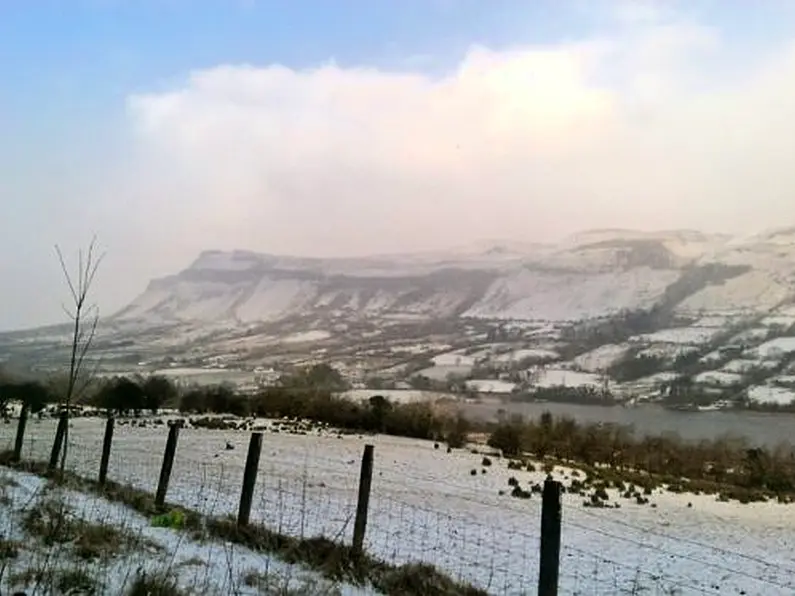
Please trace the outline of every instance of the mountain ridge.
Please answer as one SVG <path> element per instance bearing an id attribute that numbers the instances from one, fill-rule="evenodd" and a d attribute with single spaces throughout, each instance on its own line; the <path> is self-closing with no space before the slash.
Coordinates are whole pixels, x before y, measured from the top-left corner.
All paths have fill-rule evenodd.
<path id="1" fill-rule="evenodd" d="M 689 230 L 658 231 L 594 230 L 578 233 L 555 245 L 493 241 L 456 249 L 387 255 L 323 258 L 262 253 L 246 250 L 205 250 L 182 272 L 151 281 L 144 292 L 109 319 L 113 321 L 138 321 L 143 325 L 184 322 L 228 322 L 233 325 L 276 321 L 293 316 L 330 316 L 503 319 L 569 321 L 606 316 L 619 311 L 651 308 L 688 267 L 713 264 L 739 267 L 737 275 L 722 281 L 723 285 L 750 274 L 749 283 L 774 288 L 775 298 L 795 288 L 795 238 L 792 229 L 763 233 L 743 239 L 726 234 L 712 234 Z M 721 294 L 711 282 L 683 298 L 683 303 L 702 292 Z M 719 305 L 723 297 L 709 298 L 720 311 L 731 310 L 731 305 Z"/>

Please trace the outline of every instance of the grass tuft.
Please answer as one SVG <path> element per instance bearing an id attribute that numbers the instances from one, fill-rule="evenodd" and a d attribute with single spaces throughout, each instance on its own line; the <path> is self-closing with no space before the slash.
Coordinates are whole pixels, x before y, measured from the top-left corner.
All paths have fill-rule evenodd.
<path id="1" fill-rule="evenodd" d="M 179 588 L 176 578 L 169 574 L 161 572 L 148 574 L 144 572 L 139 572 L 133 581 L 125 596 L 187 596 L 186 592 Z"/>
<path id="2" fill-rule="evenodd" d="M 486 592 L 463 582 L 457 582 L 431 565 L 424 564 L 392 565 L 367 555 L 356 556 L 351 547 L 324 537 L 298 539 L 275 532 L 264 526 L 239 527 L 233 518 L 206 517 L 195 511 L 169 503 L 162 510 L 156 507 L 152 495 L 132 487 L 110 482 L 103 485 L 70 472 L 65 472 L 54 477 L 56 481 L 75 490 L 94 493 L 127 506 L 146 516 L 162 520 L 164 512 L 170 521 L 180 519 L 178 530 L 190 532 L 197 538 L 207 538 L 239 544 L 256 551 L 272 553 L 284 562 L 303 565 L 320 573 L 327 579 L 370 585 L 383 593 L 407 596 L 488 596 Z M 137 577 L 133 586 L 127 596 L 170 594 L 176 596 L 182 594 L 168 576 L 147 576 L 142 574 Z M 30 521 L 45 535 L 76 538 L 69 528 L 53 528 L 47 518 L 34 515 Z M 45 462 L 24 462 L 13 466 L 17 469 L 49 478 Z M 97 531 L 93 539 L 100 543 L 104 532 Z M 161 584 L 172 588 L 177 591 L 158 591 Z M 143 588 L 154 585 L 148 592 Z"/>

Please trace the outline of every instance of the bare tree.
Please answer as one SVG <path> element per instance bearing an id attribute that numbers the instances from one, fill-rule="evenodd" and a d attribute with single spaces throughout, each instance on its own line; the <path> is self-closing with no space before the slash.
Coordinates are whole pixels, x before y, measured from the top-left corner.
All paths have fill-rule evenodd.
<path id="1" fill-rule="evenodd" d="M 86 388 L 91 379 L 84 376 L 84 362 L 95 335 L 99 319 L 99 312 L 97 306 L 89 302 L 89 295 L 95 276 L 104 254 L 96 255 L 96 237 L 93 237 L 86 251 L 79 249 L 77 271 L 70 273 L 60 247 L 56 244 L 55 249 L 71 295 L 71 303 L 69 309 L 64 305 L 64 310 L 72 322 L 72 332 L 69 370 L 66 391 L 62 401 L 62 408 L 68 419 L 74 399 Z M 68 439 L 68 423 L 62 446 L 60 466 L 62 473 L 65 467 Z"/>

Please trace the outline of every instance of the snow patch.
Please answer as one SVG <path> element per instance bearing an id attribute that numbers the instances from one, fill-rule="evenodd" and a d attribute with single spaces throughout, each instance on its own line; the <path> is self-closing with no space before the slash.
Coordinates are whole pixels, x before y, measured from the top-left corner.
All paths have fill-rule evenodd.
<path id="1" fill-rule="evenodd" d="M 435 366 L 444 367 L 444 366 L 463 367 L 473 367 L 476 362 L 476 358 L 472 355 L 466 355 L 458 351 L 436 355 L 431 360 Z"/>
<path id="2" fill-rule="evenodd" d="M 627 271 L 591 274 L 565 273 L 550 273 L 541 271 L 523 270 L 497 280 L 488 290 L 483 298 L 463 315 L 476 318 L 517 319 L 544 321 L 573 321 L 603 316 L 625 310 L 634 310 L 652 306 L 662 295 L 665 289 L 679 277 L 679 271 L 663 271 L 644 268 L 638 268 Z"/>
<path id="3" fill-rule="evenodd" d="M 687 327 L 664 329 L 653 333 L 640 335 L 630 338 L 630 342 L 659 343 L 690 345 L 700 345 L 708 342 L 716 333 L 716 329 L 709 327 L 693 327 Z"/>
<path id="4" fill-rule="evenodd" d="M 520 362 L 525 360 L 544 361 L 550 361 L 559 359 L 559 355 L 556 351 L 542 349 L 530 348 L 516 350 L 495 356 L 493 360 L 499 363 L 511 363 Z"/>
<path id="5" fill-rule="evenodd" d="M 515 383 L 500 380 L 490 379 L 475 379 L 469 380 L 465 383 L 467 389 L 475 391 L 479 393 L 506 394 L 513 392 L 517 386 Z"/>
<path id="6" fill-rule="evenodd" d="M 301 332 L 290 335 L 282 339 L 283 343 L 305 343 L 321 341 L 328 339 L 333 336 L 330 332 L 323 330 L 308 330 L 310 331 Z"/>
<path id="7" fill-rule="evenodd" d="M 603 376 L 595 374 L 575 371 L 559 368 L 546 368 L 537 372 L 537 376 L 533 381 L 533 385 L 542 388 L 547 388 L 563 386 L 568 387 L 589 387 L 602 388 L 604 385 Z"/>
<path id="8" fill-rule="evenodd" d="M 699 384 L 723 387 L 736 385 L 742 382 L 743 375 L 720 371 L 706 371 L 696 375 L 693 379 L 695 383 Z"/>
<path id="9" fill-rule="evenodd" d="M 580 355 L 573 360 L 573 364 L 587 372 L 598 372 L 603 371 L 622 359 L 630 349 L 627 345 L 607 344 Z"/>
<path id="10" fill-rule="evenodd" d="M 780 359 L 789 354 L 795 351 L 795 337 L 780 337 L 766 342 L 754 348 L 748 349 L 746 354 L 768 360 L 776 359 Z"/>
<path id="11" fill-rule="evenodd" d="M 767 385 L 760 385 L 749 388 L 748 393 L 748 397 L 749 401 L 759 404 L 784 405 L 789 405 L 795 402 L 795 390 L 786 388 Z"/>

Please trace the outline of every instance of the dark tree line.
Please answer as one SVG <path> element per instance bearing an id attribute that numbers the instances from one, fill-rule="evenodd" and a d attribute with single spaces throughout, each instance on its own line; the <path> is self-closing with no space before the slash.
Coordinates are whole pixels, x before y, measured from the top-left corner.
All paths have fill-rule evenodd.
<path id="1" fill-rule="evenodd" d="M 514 398 L 518 401 L 525 401 L 529 400 L 594 405 L 612 405 L 617 403 L 616 399 L 608 390 L 594 386 L 589 385 L 581 386 L 564 386 L 541 387 L 534 387 L 526 392 L 519 395 Z"/>
<path id="2" fill-rule="evenodd" d="M 176 402 L 178 391 L 176 386 L 165 377 L 153 376 L 141 379 L 119 376 L 103 382 L 91 400 L 91 405 L 102 408 L 119 415 L 139 415 L 145 411 L 155 414 L 164 406 Z"/>
<path id="3" fill-rule="evenodd" d="M 18 381 L 4 380 L 0 382 L 0 411 L 5 412 L 10 402 L 18 402 L 28 407 L 30 412 L 35 414 L 40 412 L 49 404 L 57 401 L 57 398 L 49 387 L 37 381 Z"/>
<path id="4" fill-rule="evenodd" d="M 453 447 L 463 446 L 472 425 L 461 416 L 439 413 L 430 403 L 393 403 L 375 390 L 367 401 L 355 401 L 338 395 L 346 386 L 338 372 L 326 365 L 319 365 L 283 376 L 278 385 L 266 388 L 254 395 L 238 394 L 231 387 L 221 386 L 194 388 L 184 393 L 179 401 L 180 412 L 187 414 L 226 414 L 267 418 L 301 418 L 352 431 L 372 432 L 424 439 L 443 440 Z"/>
<path id="5" fill-rule="evenodd" d="M 490 446 L 501 449 L 506 456 L 518 456 L 526 452 L 540 458 L 549 457 L 560 460 L 574 461 L 591 466 L 598 464 L 605 465 L 614 470 L 641 472 L 664 478 L 677 483 L 684 479 L 791 495 L 795 492 L 795 453 L 791 446 L 781 446 L 775 449 L 752 448 L 745 439 L 726 437 L 695 442 L 685 441 L 675 435 L 636 437 L 629 427 L 611 424 L 581 424 L 568 417 L 553 418 L 551 414 L 545 413 L 537 420 L 526 421 L 517 416 L 494 427 L 489 438 Z"/>

